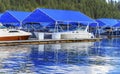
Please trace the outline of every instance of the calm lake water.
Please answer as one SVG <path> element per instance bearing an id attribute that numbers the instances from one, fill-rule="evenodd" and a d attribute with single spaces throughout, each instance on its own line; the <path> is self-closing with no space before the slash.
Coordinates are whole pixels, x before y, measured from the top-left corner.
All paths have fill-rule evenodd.
<path id="1" fill-rule="evenodd" d="M 91 42 L 73 43 L 68 43 L 56 44 L 38 45 L 28 45 L 10 46 L 4 46 L 0 47 L 0 74 L 2 73 L 3 74 L 120 74 L 120 39 L 115 39 L 109 40 L 105 39 L 99 42 Z"/>

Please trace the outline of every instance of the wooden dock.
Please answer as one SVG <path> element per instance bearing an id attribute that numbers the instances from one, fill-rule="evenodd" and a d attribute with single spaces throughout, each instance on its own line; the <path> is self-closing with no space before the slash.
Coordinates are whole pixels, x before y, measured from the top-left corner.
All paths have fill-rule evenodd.
<path id="1" fill-rule="evenodd" d="M 90 42 L 99 41 L 102 39 L 100 38 L 96 38 L 92 39 L 58 39 L 60 40 L 55 39 L 51 39 L 39 40 L 25 40 L 11 41 L 0 41 L 0 46 L 9 46 L 22 45 L 26 45 L 39 44 L 53 44 L 62 43 L 66 43 L 79 42 Z"/>

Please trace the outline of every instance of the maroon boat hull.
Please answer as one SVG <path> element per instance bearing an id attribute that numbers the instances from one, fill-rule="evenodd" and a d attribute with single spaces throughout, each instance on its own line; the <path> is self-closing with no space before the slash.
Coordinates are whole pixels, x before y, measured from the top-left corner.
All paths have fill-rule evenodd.
<path id="1" fill-rule="evenodd" d="M 6 41 L 19 40 L 26 40 L 30 37 L 28 35 L 26 36 L 14 36 L 4 37 L 0 37 L 0 41 Z"/>

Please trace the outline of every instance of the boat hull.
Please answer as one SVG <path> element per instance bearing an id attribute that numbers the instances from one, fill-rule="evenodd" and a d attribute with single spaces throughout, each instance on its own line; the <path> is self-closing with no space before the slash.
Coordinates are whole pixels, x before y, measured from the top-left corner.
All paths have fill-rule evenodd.
<path id="1" fill-rule="evenodd" d="M 0 41 L 6 41 L 19 40 L 27 40 L 29 37 L 29 35 L 25 35 L 27 36 L 12 36 L 4 37 L 0 37 Z"/>
<path id="2" fill-rule="evenodd" d="M 65 32 L 61 33 L 61 39 L 89 39 L 94 38 L 94 35 L 93 34 L 86 31 L 72 31 L 70 32 Z"/>
<path id="3" fill-rule="evenodd" d="M 88 39 L 93 38 L 95 37 L 91 34 L 89 33 L 87 34 L 61 34 L 61 39 Z"/>

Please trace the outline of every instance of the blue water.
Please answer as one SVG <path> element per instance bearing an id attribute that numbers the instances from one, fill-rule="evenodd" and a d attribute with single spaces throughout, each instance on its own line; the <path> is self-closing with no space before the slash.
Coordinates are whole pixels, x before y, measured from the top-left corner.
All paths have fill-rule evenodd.
<path id="1" fill-rule="evenodd" d="M 54 44 L 38 45 L 28 45 L 10 46 L 4 46 L 0 47 L 0 73 L 7 74 L 120 74 L 120 39 L 105 39 L 99 42 L 89 42 L 71 43 Z"/>

